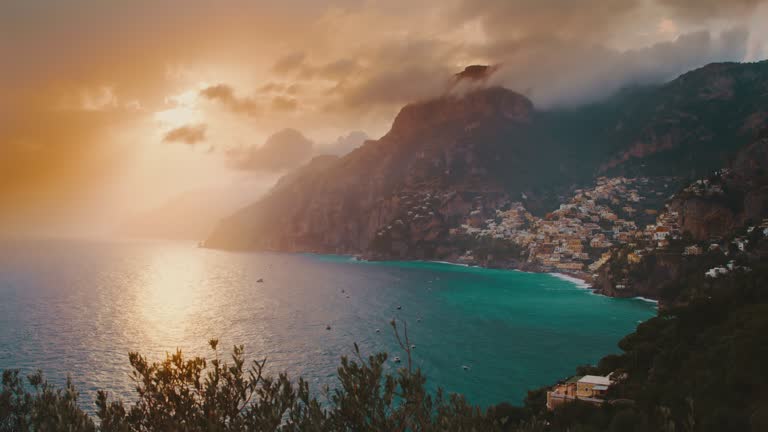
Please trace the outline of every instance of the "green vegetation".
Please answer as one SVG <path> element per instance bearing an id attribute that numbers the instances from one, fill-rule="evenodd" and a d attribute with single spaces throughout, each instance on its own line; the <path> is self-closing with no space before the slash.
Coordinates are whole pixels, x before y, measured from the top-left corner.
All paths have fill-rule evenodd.
<path id="1" fill-rule="evenodd" d="M 385 371 L 386 354 L 381 353 L 364 358 L 355 346 L 355 358 L 342 357 L 338 372 L 339 388 L 326 391 L 326 403 L 311 395 L 306 380 L 291 381 L 285 373 L 272 378 L 264 374 L 265 359 L 246 364 L 243 347 L 234 347 L 230 362 L 219 359 L 218 341 L 212 340 L 213 359 L 186 358 L 179 350 L 161 362 L 151 363 L 139 353 L 129 354 L 138 399 L 130 406 L 121 401 L 112 400 L 107 392 L 100 391 L 97 400 L 97 420 L 91 419 L 77 406 L 77 393 L 70 383 L 63 389 L 53 389 L 38 372 L 30 376 L 26 386 L 18 371 L 4 371 L 0 396 L 0 431 L 310 431 L 474 431 L 499 430 L 542 431 L 544 424 L 534 419 L 529 411 L 504 404 L 484 410 L 471 405 L 458 395 L 447 396 L 440 390 L 433 397 L 425 389 L 426 380 L 419 370 L 413 370 L 408 355 L 406 366 L 391 374 Z M 407 336 L 401 341 L 395 322 L 391 322 L 403 350 L 410 346 Z"/>

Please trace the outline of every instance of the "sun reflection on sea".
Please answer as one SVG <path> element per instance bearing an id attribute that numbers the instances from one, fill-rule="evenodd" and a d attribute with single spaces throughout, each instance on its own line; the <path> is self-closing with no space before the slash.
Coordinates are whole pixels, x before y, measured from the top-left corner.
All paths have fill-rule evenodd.
<path id="1" fill-rule="evenodd" d="M 185 335 L 189 328 L 193 326 L 204 302 L 204 292 L 203 281 L 206 269 L 200 255 L 191 250 L 187 251 L 176 248 L 158 248 L 147 265 L 142 283 L 138 289 L 138 313 L 143 319 L 144 334 L 155 344 L 163 346 L 178 346 L 185 339 Z"/>

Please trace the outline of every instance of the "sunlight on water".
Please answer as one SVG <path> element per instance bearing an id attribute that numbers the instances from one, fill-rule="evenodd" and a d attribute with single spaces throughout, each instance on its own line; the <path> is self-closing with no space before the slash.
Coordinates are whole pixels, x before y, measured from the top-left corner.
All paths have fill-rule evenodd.
<path id="1" fill-rule="evenodd" d="M 57 384 L 71 373 L 86 408 L 92 410 L 96 389 L 109 389 L 118 396 L 129 399 L 134 395 L 127 353 L 136 350 L 156 360 L 180 347 L 189 355 L 209 355 L 207 340 L 218 337 L 221 348 L 228 351 L 235 344 L 243 344 L 250 359 L 267 357 L 269 373 L 286 371 L 293 377 L 306 376 L 315 391 L 324 383 L 333 387 L 340 356 L 351 354 L 353 343 L 358 343 L 364 353 L 383 351 L 402 356 L 387 323 L 394 317 L 408 322 L 409 334 L 416 345 L 413 362 L 425 372 L 431 385 L 466 394 L 473 402 L 485 405 L 502 401 L 520 402 L 526 391 L 572 374 L 576 365 L 593 362 L 616 349 L 616 342 L 655 311 L 643 301 L 612 299 L 594 295 L 572 283 L 546 275 L 462 267 L 432 263 L 365 263 L 339 257 L 260 253 L 232 253 L 202 249 L 184 243 L 92 243 L 60 241 L 4 243 L 0 248 L 0 368 L 42 369 Z M 472 365 L 471 373 L 463 370 L 461 365 Z"/>
<path id="2" fill-rule="evenodd" d="M 202 283 L 206 270 L 202 255 L 176 249 L 158 249 L 152 253 L 149 265 L 143 270 L 141 281 L 135 287 L 138 293 L 139 302 L 137 311 L 143 318 L 144 333 L 156 339 L 152 343 L 161 343 L 165 341 L 180 341 L 183 337 L 185 328 L 193 325 L 196 316 L 199 316 L 199 309 L 204 306 L 204 292 L 205 287 Z"/>

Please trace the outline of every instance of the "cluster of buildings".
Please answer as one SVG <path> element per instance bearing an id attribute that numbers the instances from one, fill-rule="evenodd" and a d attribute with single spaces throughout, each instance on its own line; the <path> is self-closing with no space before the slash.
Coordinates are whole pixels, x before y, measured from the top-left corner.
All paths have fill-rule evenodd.
<path id="1" fill-rule="evenodd" d="M 651 216 L 646 203 L 649 197 L 664 196 L 666 191 L 656 189 L 656 185 L 647 178 L 600 177 L 592 188 L 574 190 L 573 198 L 542 218 L 531 215 L 520 202 L 513 203 L 509 210 L 497 211 L 494 218 L 479 220 L 480 212 L 473 212 L 462 227 L 465 233 L 475 236 L 509 240 L 522 247 L 527 261 L 546 271 L 556 271 L 576 274 L 592 272 L 596 264 L 602 265 L 609 257 L 605 254 L 612 245 L 630 242 L 643 233 L 634 222 L 642 215 Z M 664 225 L 659 225 L 659 230 L 665 230 Z M 666 236 L 658 233 L 657 237 Z"/>
<path id="2" fill-rule="evenodd" d="M 712 178 L 700 179 L 692 183 L 683 189 L 682 192 L 698 196 L 711 196 L 722 195 L 724 192 L 721 180 L 731 174 L 730 169 L 724 168 L 714 172 Z"/>
<path id="3" fill-rule="evenodd" d="M 730 260 L 726 265 L 716 266 L 707 270 L 705 274 L 706 277 L 714 279 L 732 272 L 740 271 L 745 272 L 752 271 L 749 267 L 737 265 L 735 260 Z M 737 236 L 731 240 L 730 243 L 734 250 L 738 252 L 746 252 L 749 246 L 750 240 L 744 236 Z M 762 220 L 760 225 L 747 227 L 747 233 L 752 235 L 756 230 L 764 237 L 768 237 L 768 218 Z M 729 255 L 729 251 L 723 249 L 719 243 L 712 243 L 709 248 L 710 250 L 717 249 L 723 251 L 725 255 Z"/>

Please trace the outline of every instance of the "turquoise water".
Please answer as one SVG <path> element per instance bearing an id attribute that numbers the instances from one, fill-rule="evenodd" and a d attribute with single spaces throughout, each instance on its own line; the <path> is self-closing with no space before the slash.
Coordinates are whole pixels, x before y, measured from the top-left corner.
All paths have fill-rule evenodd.
<path id="1" fill-rule="evenodd" d="M 83 406 L 90 408 L 96 390 L 105 388 L 128 400 L 133 395 L 127 353 L 136 350 L 156 359 L 178 347 L 190 353 L 204 355 L 208 338 L 219 338 L 223 347 L 244 343 L 251 358 L 267 357 L 269 369 L 307 377 L 316 389 L 324 383 L 333 387 L 340 355 L 350 354 L 356 341 L 364 352 L 386 351 L 404 358 L 387 323 L 393 318 L 407 322 L 416 364 L 425 371 L 430 384 L 465 394 L 473 403 L 486 405 L 502 401 L 521 402 L 527 390 L 549 384 L 572 373 L 577 365 L 594 362 L 607 353 L 617 352 L 616 342 L 642 321 L 655 314 L 654 306 L 644 301 L 597 296 L 571 282 L 549 275 L 484 269 L 425 262 L 358 262 L 346 257 L 268 253 L 237 253 L 200 249 L 188 244 L 137 242 L 32 241 L 4 240 L 0 245 L 0 368 L 42 369 L 53 382 L 61 383 L 70 373 L 83 396 Z"/>

